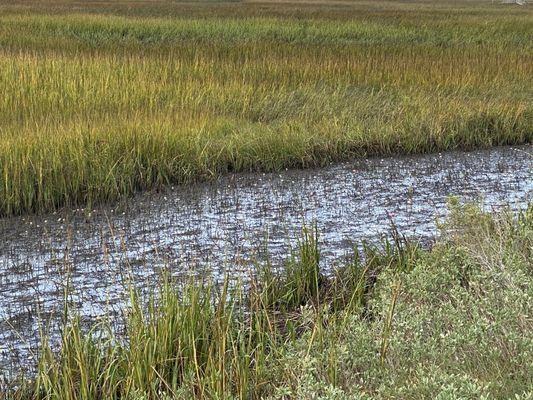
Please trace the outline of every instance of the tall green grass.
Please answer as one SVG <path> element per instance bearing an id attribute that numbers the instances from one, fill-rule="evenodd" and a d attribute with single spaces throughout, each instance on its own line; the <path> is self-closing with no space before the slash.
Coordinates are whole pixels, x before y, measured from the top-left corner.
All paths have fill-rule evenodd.
<path id="1" fill-rule="evenodd" d="M 209 179 L 229 171 L 275 170 L 288 167 L 308 167 L 357 156 L 439 151 L 449 149 L 531 142 L 533 136 L 532 97 L 532 18 L 528 7 L 521 13 L 496 14 L 488 5 L 454 9 L 451 5 L 410 7 L 383 3 L 383 8 L 355 3 L 341 17 L 326 4 L 314 5 L 312 16 L 303 7 L 296 13 L 289 4 L 278 3 L 281 16 L 271 10 L 257 16 L 253 5 L 198 5 L 162 19 L 143 12 L 142 18 L 104 14 L 121 14 L 125 3 L 118 2 L 115 8 L 93 10 L 90 1 L 74 11 L 67 3 L 55 3 L 59 14 L 48 13 L 32 2 L 24 7 L 0 2 L 0 9 L 6 9 L 0 20 L 0 215 L 49 211 L 61 207 L 112 201 L 139 191 L 170 183 Z M 162 3 L 152 7 L 154 16 L 166 3 Z"/>
<path id="2" fill-rule="evenodd" d="M 124 337 L 115 334 L 117 327 L 108 319 L 87 328 L 76 314 L 66 309 L 67 318 L 62 333 L 59 353 L 50 343 L 44 329 L 37 375 L 33 380 L 22 380 L 12 395 L 20 398 L 57 399 L 218 398 L 260 398 L 267 393 L 271 364 L 286 352 L 286 345 L 320 322 L 325 315 L 346 312 L 363 316 L 377 276 L 382 270 L 391 268 L 403 270 L 405 259 L 410 266 L 417 256 L 418 248 L 398 238 L 394 246 L 388 244 L 381 250 L 372 246 L 365 246 L 365 262 L 356 256 L 352 262 L 326 276 L 321 269 L 317 231 L 305 229 L 296 252 L 278 269 L 267 263 L 258 267 L 258 272 L 243 289 L 242 282 L 235 282 L 228 277 L 221 286 L 207 280 L 176 281 L 166 275 L 162 277 L 161 285 L 145 298 L 134 286 L 130 292 L 130 306 L 125 315 Z M 312 311 L 310 320 L 306 320 L 303 314 L 306 307 Z"/>
<path id="3" fill-rule="evenodd" d="M 115 326 L 108 320 L 87 328 L 75 314 L 66 320 L 59 349 L 51 347 L 44 333 L 37 374 L 34 379 L 22 378 L 9 393 L 13 399 L 260 399 L 301 399 L 390 398 L 397 395 L 403 398 L 530 398 L 532 375 L 529 367 L 531 348 L 531 258 L 533 223 L 533 207 L 517 217 L 506 213 L 496 216 L 484 214 L 475 206 L 455 207 L 440 240 L 432 250 L 423 250 L 397 235 L 393 241 L 378 247 L 365 245 L 362 258 L 356 257 L 338 270 L 325 274 L 315 231 L 305 231 L 297 250 L 282 266 L 263 265 L 244 289 L 238 282 L 227 280 L 221 287 L 207 281 L 177 282 L 164 276 L 161 286 L 146 298 L 132 287 L 130 305 L 124 313 L 125 335 L 117 335 Z"/>

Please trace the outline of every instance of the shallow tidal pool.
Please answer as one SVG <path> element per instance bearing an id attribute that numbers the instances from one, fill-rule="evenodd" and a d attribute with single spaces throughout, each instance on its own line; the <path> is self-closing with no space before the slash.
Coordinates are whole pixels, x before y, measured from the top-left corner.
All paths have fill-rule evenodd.
<path id="1" fill-rule="evenodd" d="M 513 147 L 499 147 L 486 150 L 403 157 L 373 158 L 334 165 L 323 169 L 297 170 L 265 174 L 237 174 L 221 178 L 215 182 L 168 188 L 161 192 L 141 194 L 116 207 L 102 207 L 95 210 L 69 210 L 47 215 L 0 219 L 0 371 L 14 371 L 22 365 L 31 365 L 38 340 L 39 321 L 61 314 L 64 302 L 65 285 L 69 283 L 69 301 L 89 322 L 106 313 L 117 314 L 128 297 L 126 288 L 130 282 L 146 289 L 155 284 L 162 269 L 180 276 L 209 273 L 220 279 L 224 273 L 245 277 L 253 271 L 254 262 L 269 256 L 275 263 L 286 257 L 305 224 L 317 226 L 322 252 L 322 269 L 331 268 L 363 240 L 377 241 L 390 234 L 392 225 L 405 235 L 430 244 L 437 233 L 437 221 L 446 216 L 448 196 L 457 196 L 463 201 L 479 199 L 487 210 L 507 205 L 516 210 L 526 206 L 533 196 L 533 145 Z"/>

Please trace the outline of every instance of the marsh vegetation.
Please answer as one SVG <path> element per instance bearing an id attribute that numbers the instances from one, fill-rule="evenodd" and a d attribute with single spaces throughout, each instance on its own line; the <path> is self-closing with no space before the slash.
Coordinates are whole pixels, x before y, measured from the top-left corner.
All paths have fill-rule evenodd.
<path id="1" fill-rule="evenodd" d="M 36 378 L 19 380 L 12 397 L 23 399 L 223 399 L 237 398 L 302 399 L 385 399 L 397 396 L 404 398 L 529 398 L 532 380 L 530 365 L 532 337 L 531 267 L 533 230 L 532 207 L 516 216 L 504 212 L 499 215 L 484 214 L 477 207 L 452 205 L 452 215 L 443 229 L 443 235 L 432 251 L 423 250 L 396 234 L 393 240 L 380 246 L 365 246 L 360 258 L 356 252 L 351 262 L 328 274 L 322 273 L 320 251 L 315 230 L 304 230 L 297 252 L 276 268 L 267 262 L 248 283 L 246 290 L 227 279 L 222 287 L 206 281 L 175 282 L 163 274 L 161 287 L 144 299 L 132 286 L 130 306 L 125 311 L 125 336 L 117 336 L 110 320 L 105 320 L 91 327 L 85 326 L 76 314 L 67 312 L 59 352 L 50 347 L 45 334 Z"/>
<path id="2" fill-rule="evenodd" d="M 242 3 L 116 2 L 104 5 L 97 2 L 72 3 L 57 1 L 33 2 L 0 1 L 0 215 L 48 211 L 62 207 L 112 201 L 140 190 L 210 178 L 229 171 L 271 170 L 322 165 L 337 160 L 366 155 L 429 152 L 440 150 L 532 142 L 532 15 L 529 7 L 519 9 L 482 2 L 449 3 L 445 2 L 399 3 L 392 2 Z"/>
<path id="3" fill-rule="evenodd" d="M 274 183 L 253 174 L 221 180 L 211 188 L 190 186 L 196 181 L 208 181 L 230 172 L 262 172 L 319 166 L 360 157 L 414 154 L 505 145 L 530 144 L 533 140 L 533 9 L 479 1 L 192 1 L 138 1 L 0 0 L 0 248 L 1 340 L 9 334 L 28 345 L 34 365 L 18 363 L 9 377 L 0 370 L 0 398 L 23 400 L 276 399 L 384 399 L 531 398 L 533 346 L 532 297 L 533 206 L 531 202 L 531 146 L 465 154 L 369 161 L 333 167 L 292 182 L 295 196 L 288 195 L 288 172 Z M 280 247 L 280 220 L 287 216 L 293 235 L 300 216 L 322 211 L 334 251 L 344 251 L 349 240 L 356 241 L 349 256 L 334 261 L 321 240 L 318 225 L 285 239 L 296 247 Z M 278 253 L 249 254 L 244 221 L 251 227 L 275 224 Z M 450 201 L 450 214 L 429 246 L 402 235 L 394 226 L 393 210 L 406 232 L 435 231 L 435 213 L 443 212 L 448 189 L 461 197 Z M 489 205 L 501 207 L 502 197 L 513 206 L 490 215 L 481 205 L 463 203 L 485 190 Z M 213 263 L 211 275 L 192 262 L 185 270 L 177 256 L 206 257 Z M 236 254 L 207 254 L 230 231 Z M 156 188 L 131 211 L 117 200 Z M 375 242 L 377 224 L 393 223 L 388 239 Z M 244 274 L 232 257 L 254 263 Z M 100 313 L 105 291 L 113 313 Z M 21 350 L 14 342 L 0 345 L 0 352 Z M 194 252 L 181 251 L 199 242 Z M 127 292 L 117 290 L 127 280 Z M 150 284 L 138 286 L 139 277 Z"/>

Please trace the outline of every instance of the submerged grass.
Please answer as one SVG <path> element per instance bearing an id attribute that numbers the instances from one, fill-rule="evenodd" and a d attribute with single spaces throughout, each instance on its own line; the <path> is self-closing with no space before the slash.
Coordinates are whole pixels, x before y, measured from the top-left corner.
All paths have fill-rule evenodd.
<path id="1" fill-rule="evenodd" d="M 451 217 L 443 229 L 443 236 L 432 250 L 423 250 L 396 236 L 394 242 L 378 248 L 366 246 L 364 255 L 331 274 L 323 275 L 315 232 L 305 231 L 297 255 L 290 257 L 285 265 L 277 269 L 267 264 L 244 290 L 227 282 L 220 287 L 208 282 L 178 283 L 165 278 L 163 285 L 146 301 L 132 288 L 130 306 L 125 313 L 125 337 L 117 337 L 108 321 L 87 329 L 75 316 L 66 323 L 59 352 L 52 350 L 45 335 L 36 379 L 18 381 L 18 390 L 10 392 L 13 398 L 26 399 L 244 399 L 263 398 L 274 399 L 507 398 L 526 399 L 532 396 L 531 350 L 533 342 L 531 288 L 532 269 L 533 207 L 517 216 L 505 213 L 495 216 L 484 214 L 475 206 L 460 207 L 454 204 Z"/>
<path id="2" fill-rule="evenodd" d="M 241 3 L 117 2 L 104 6 L 99 2 L 72 3 L 59 1 L 35 2 L 0 1 L 0 215 L 48 211 L 61 207 L 113 201 L 138 191 L 174 182 L 184 183 L 200 179 L 209 179 L 228 171 L 273 170 L 289 167 L 308 167 L 356 156 L 439 151 L 449 149 L 531 142 L 533 137 L 532 80 L 533 21 L 530 7 L 513 9 L 484 2 L 453 3 L 327 2 L 297 5 L 283 2 Z"/>

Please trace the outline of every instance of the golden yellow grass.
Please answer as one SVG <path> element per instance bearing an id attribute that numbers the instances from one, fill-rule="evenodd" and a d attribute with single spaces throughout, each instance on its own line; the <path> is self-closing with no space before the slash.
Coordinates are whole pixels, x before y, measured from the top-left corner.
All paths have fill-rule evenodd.
<path id="1" fill-rule="evenodd" d="M 453 3 L 447 2 L 343 2 L 191 3 L 159 2 L 0 2 L 0 215 L 48 211 L 61 207 L 113 201 L 141 190 L 175 182 L 209 179 L 227 171 L 272 170 L 288 167 L 308 167 L 362 155 L 439 151 L 447 149 L 530 142 L 533 136 L 533 22 L 531 8 L 514 8 L 478 2 Z"/>

